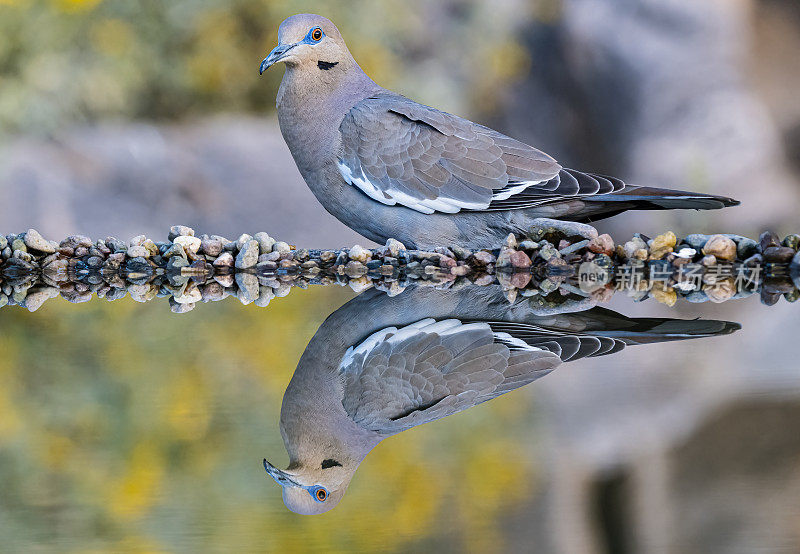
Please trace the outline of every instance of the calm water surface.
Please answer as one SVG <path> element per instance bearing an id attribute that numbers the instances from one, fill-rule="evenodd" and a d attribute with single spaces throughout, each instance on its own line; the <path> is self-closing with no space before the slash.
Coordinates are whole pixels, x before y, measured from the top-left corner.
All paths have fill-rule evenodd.
<path id="1" fill-rule="evenodd" d="M 536 382 L 427 425 L 400 425 L 364 459 L 339 506 L 322 516 L 298 516 L 285 508 L 280 489 L 262 469 L 263 457 L 281 469 L 289 462 L 280 432 L 281 400 L 304 350 L 326 317 L 355 295 L 345 289 L 330 287 L 296 291 L 262 309 L 227 300 L 180 315 L 170 313 L 166 302 L 94 301 L 76 306 L 54 299 L 32 315 L 18 308 L 0 309 L 0 532 L 7 550 L 235 551 L 408 550 L 414 548 L 493 550 L 500 547 L 541 551 L 631 551 L 678 542 L 689 545 L 686 551 L 736 551 L 760 537 L 758 544 L 787 551 L 800 544 L 800 507 L 792 493 L 800 489 L 800 446 L 793 430 L 800 414 L 800 365 L 796 362 L 797 307 L 786 303 L 766 309 L 754 297 L 717 306 L 682 304 L 676 309 L 617 298 L 610 307 L 626 316 L 737 321 L 743 329 L 714 338 L 640 345 L 600 357 L 583 357 L 590 349 Z M 427 318 L 457 317 L 462 324 L 504 321 L 537 325 L 554 334 L 578 321 L 586 337 L 585 314 L 537 320 L 527 309 L 477 297 L 446 293 L 413 299 L 413 290 L 393 299 L 368 291 L 323 327 L 315 340 L 328 360 L 390 325 L 400 328 Z M 765 510 L 777 519 L 768 525 L 745 517 L 754 510 Z M 312 385 L 302 398 L 313 406 L 328 401 Z M 716 333 L 724 328 L 684 323 L 676 329 Z"/>

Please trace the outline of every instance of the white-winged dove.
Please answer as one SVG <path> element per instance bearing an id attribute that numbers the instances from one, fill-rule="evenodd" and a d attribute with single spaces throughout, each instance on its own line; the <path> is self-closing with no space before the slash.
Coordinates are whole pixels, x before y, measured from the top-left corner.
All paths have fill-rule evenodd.
<path id="1" fill-rule="evenodd" d="M 711 320 L 631 319 L 600 307 L 577 313 L 539 312 L 527 300 L 509 304 L 499 286 L 485 287 L 472 286 L 450 291 L 414 287 L 393 298 L 374 289 L 361 294 L 328 317 L 306 347 L 283 398 L 280 420 L 281 433 L 289 456 L 289 467 L 284 471 L 263 460 L 266 471 L 282 486 L 285 506 L 300 514 L 319 514 L 338 505 L 363 458 L 384 438 L 485 402 L 544 376 L 564 361 L 615 353 L 629 345 L 729 334 L 739 328 L 738 324 Z"/>
<path id="2" fill-rule="evenodd" d="M 261 64 L 261 72 L 280 61 L 287 67 L 276 99 L 280 128 L 301 173 L 313 193 L 329 212 L 365 237 L 382 244 L 390 237 L 417 248 L 456 244 L 468 247 L 496 247 L 508 233 L 528 231 L 538 217 L 577 221 L 593 221 L 631 209 L 715 209 L 738 204 L 734 199 L 712 195 L 628 185 L 619 179 L 562 168 L 552 157 L 526 144 L 468 120 L 420 104 L 375 84 L 356 63 L 335 25 L 325 17 L 303 13 L 286 19 L 279 28 L 279 44 Z"/>

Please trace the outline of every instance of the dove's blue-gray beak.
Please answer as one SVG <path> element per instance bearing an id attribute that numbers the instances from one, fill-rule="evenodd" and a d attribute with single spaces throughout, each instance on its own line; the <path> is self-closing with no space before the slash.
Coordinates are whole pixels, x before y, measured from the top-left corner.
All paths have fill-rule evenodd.
<path id="1" fill-rule="evenodd" d="M 302 485 L 295 480 L 294 480 L 292 476 L 284 471 L 277 468 L 264 459 L 263 464 L 266 471 L 277 483 L 283 487 L 286 486 L 302 487 Z"/>
<path id="2" fill-rule="evenodd" d="M 289 51 L 297 45 L 295 44 L 280 44 L 274 48 L 262 62 L 260 66 L 259 74 L 261 74 L 271 66 L 285 58 Z"/>

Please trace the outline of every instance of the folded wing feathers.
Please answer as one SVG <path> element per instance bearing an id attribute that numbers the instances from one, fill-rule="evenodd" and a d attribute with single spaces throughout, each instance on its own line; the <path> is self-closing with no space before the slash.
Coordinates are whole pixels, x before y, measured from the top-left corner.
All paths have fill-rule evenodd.
<path id="1" fill-rule="evenodd" d="M 557 162 L 542 152 L 502 134 L 464 119 L 415 103 L 398 95 L 386 94 L 366 99 L 355 106 L 345 117 L 341 125 L 343 148 L 338 165 L 343 178 L 373 199 L 387 205 L 403 205 L 423 213 L 455 213 L 461 210 L 487 210 L 495 197 L 505 200 L 533 186 L 549 183 L 561 169 Z"/>
<path id="2" fill-rule="evenodd" d="M 342 405 L 350 416 L 362 426 L 383 433 L 393 433 L 461 410 L 494 397 L 531 381 L 558 365 L 561 361 L 550 352 L 519 342 L 511 349 L 508 344 L 515 342 L 512 337 L 494 332 L 490 325 L 482 322 L 464 323 L 456 319 L 442 320 L 426 319 L 401 328 L 391 327 L 377 331 L 347 351 L 339 366 L 345 391 Z"/>

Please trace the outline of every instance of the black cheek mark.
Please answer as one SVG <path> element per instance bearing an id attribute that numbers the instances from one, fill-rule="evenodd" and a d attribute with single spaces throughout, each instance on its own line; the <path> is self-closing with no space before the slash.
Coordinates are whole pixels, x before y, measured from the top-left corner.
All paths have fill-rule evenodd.
<path id="1" fill-rule="evenodd" d="M 318 67 L 320 70 L 324 70 L 326 71 L 331 69 L 337 65 L 338 65 L 338 62 L 332 62 L 318 61 Z"/>
<path id="2" fill-rule="evenodd" d="M 337 466 L 342 467 L 342 463 L 341 465 L 338 461 L 331 459 L 324 459 L 321 465 L 322 469 L 326 469 L 328 468 Z"/>

